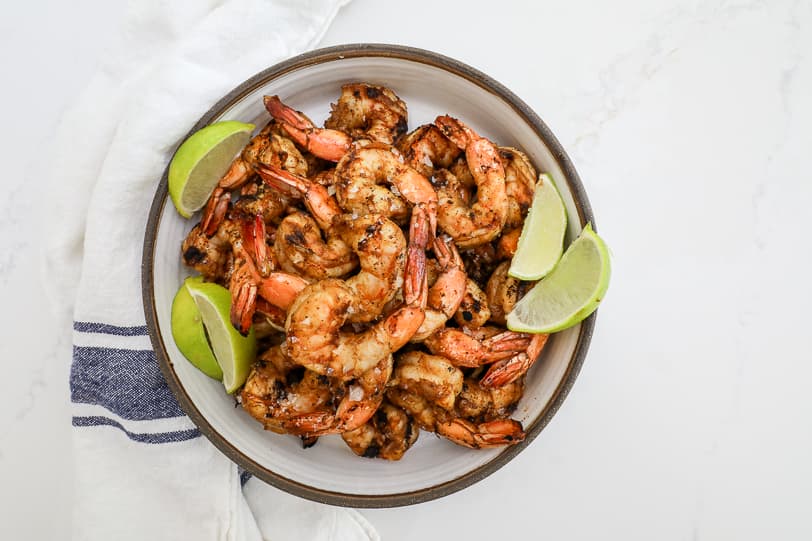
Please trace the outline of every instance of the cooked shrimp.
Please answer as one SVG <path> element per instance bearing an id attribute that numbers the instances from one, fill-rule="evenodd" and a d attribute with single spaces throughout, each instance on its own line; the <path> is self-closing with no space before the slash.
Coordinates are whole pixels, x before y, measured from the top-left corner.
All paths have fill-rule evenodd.
<path id="1" fill-rule="evenodd" d="M 388 402 L 384 401 L 372 417 L 362 426 L 354 430 L 342 433 L 341 437 L 356 455 L 368 458 L 382 458 L 388 460 L 399 460 L 418 438 L 419 430 L 410 417 L 401 409 Z"/>
<path id="2" fill-rule="evenodd" d="M 236 214 L 222 221 L 212 238 L 205 235 L 201 223 L 194 227 L 182 244 L 182 256 L 185 263 L 201 272 L 205 279 L 227 285 L 232 293 L 231 317 L 233 325 L 245 335 L 248 331 L 256 309 L 257 294 L 279 308 L 287 308 L 298 293 L 308 283 L 301 277 L 286 273 L 272 272 L 272 266 L 265 242 L 265 227 L 260 215 L 252 218 Z"/>
<path id="3" fill-rule="evenodd" d="M 405 157 L 407 163 L 428 179 L 433 176 L 435 169 L 450 168 L 461 152 L 460 148 L 449 140 L 436 126 L 430 124 L 419 127 L 400 140 L 397 147 Z"/>
<path id="4" fill-rule="evenodd" d="M 520 228 L 532 203 L 537 175 L 536 171 L 527 156 L 517 149 L 509 147 L 498 147 L 499 155 L 503 164 L 505 173 L 505 185 L 508 202 L 507 217 L 505 227 L 509 229 Z"/>
<path id="5" fill-rule="evenodd" d="M 393 365 L 393 357 L 391 353 L 382 357 L 378 363 L 358 377 L 347 382 L 344 396 L 337 408 L 332 428 L 325 432 L 341 433 L 357 429 L 366 423 L 380 406 L 383 400 L 387 383 L 392 373 Z"/>
<path id="6" fill-rule="evenodd" d="M 446 410 L 453 410 L 456 399 L 462 389 L 463 381 L 463 375 L 461 371 L 450 363 L 446 358 L 428 354 L 418 351 L 410 351 L 399 355 L 389 386 L 401 389 L 408 392 L 418 394 L 426 399 L 432 404 Z"/>
<path id="7" fill-rule="evenodd" d="M 438 329 L 444 326 L 447 320 L 454 315 L 463 299 L 467 279 L 463 270 L 463 264 L 459 254 L 449 238 L 435 238 L 434 247 L 435 255 L 439 264 L 440 273 L 432 287 L 429 289 L 424 322 L 411 340 L 415 342 L 424 340 Z"/>
<path id="8" fill-rule="evenodd" d="M 352 215 L 340 215 L 340 209 L 325 187 L 308 180 L 272 167 L 261 167 L 257 170 L 266 182 L 283 190 L 295 191 L 303 196 L 306 204 L 323 231 L 327 230 L 336 235 L 360 256 L 362 272 L 347 281 L 359 294 L 366 304 L 354 311 L 351 322 L 370 321 L 380 314 L 384 306 L 394 295 L 403 267 L 392 266 L 402 249 L 395 240 L 402 238 L 396 225 L 384 215 L 368 214 L 369 208 L 357 214 L 362 216 L 359 221 Z M 433 192 L 428 184 L 428 195 L 404 183 L 408 199 L 415 202 L 410 224 L 409 244 L 405 264 L 405 278 L 409 281 L 404 286 L 404 298 L 407 304 L 413 305 L 419 301 L 405 292 L 426 292 L 426 261 L 425 250 L 433 235 Z M 424 299 L 418 303 L 424 308 Z M 366 264 L 361 253 L 366 255 Z"/>
<path id="9" fill-rule="evenodd" d="M 523 394 L 526 373 L 539 356 L 548 337 L 504 330 L 506 315 L 530 285 L 507 275 L 532 198 L 537 174 L 527 156 L 514 148 L 498 147 L 459 120 L 444 115 L 406 135 L 408 115 L 405 103 L 389 88 L 363 83 L 346 84 L 322 128 L 275 96 L 264 96 L 264 104 L 273 119 L 253 136 L 216 185 L 203 213 L 202 221 L 189 232 L 181 247 L 184 262 L 231 291 L 231 323 L 245 335 L 251 328 L 265 349 L 252 367 L 239 397 L 243 408 L 268 430 L 299 436 L 306 448 L 323 435 L 339 433 L 355 454 L 398 461 L 414 443 L 421 428 L 473 449 L 515 444 L 526 437 L 521 423 L 509 418 Z"/>
<path id="10" fill-rule="evenodd" d="M 412 285 L 405 289 L 421 291 L 422 285 L 413 277 L 420 272 L 420 268 L 409 268 L 407 259 L 414 260 L 415 254 L 406 253 L 406 242 L 402 232 L 395 223 L 380 215 L 370 214 L 356 218 L 348 215 L 339 216 L 334 222 L 334 227 L 339 237 L 343 239 L 358 256 L 360 271 L 344 282 L 354 296 L 352 311 L 347 320 L 354 323 L 366 322 L 376 319 L 401 286 L 405 287 L 404 280 L 410 280 Z M 404 291 L 404 298 L 407 304 L 412 304 L 416 301 Z M 421 255 L 425 261 L 425 252 L 420 252 L 417 256 Z M 425 264 L 421 273 L 425 275 Z"/>
<path id="11" fill-rule="evenodd" d="M 406 104 L 389 88 L 363 83 L 343 84 L 340 97 L 332 107 L 331 116 L 325 121 L 325 127 L 347 133 L 354 139 L 368 139 L 374 142 L 391 144 L 408 130 L 408 120 Z"/>
<path id="12" fill-rule="evenodd" d="M 288 359 L 284 352 L 284 346 L 277 345 L 264 352 L 253 366 L 241 393 L 241 402 L 243 409 L 265 426 L 266 429 L 279 433 L 288 433 L 298 435 L 304 435 L 329 428 L 333 420 L 331 413 L 334 409 L 335 394 L 328 378 L 297 366 Z"/>
<path id="13" fill-rule="evenodd" d="M 251 216 L 260 215 L 266 225 L 277 224 L 286 211 L 291 202 L 289 197 L 284 196 L 258 179 L 260 182 L 252 182 L 244 185 L 241 191 L 240 198 L 234 203 L 232 212 L 240 213 Z"/>
<path id="14" fill-rule="evenodd" d="M 324 186 L 330 186 L 334 185 L 336 181 L 335 174 L 335 169 L 333 168 L 331 169 L 327 169 L 320 171 L 311 177 L 312 181 Z"/>
<path id="15" fill-rule="evenodd" d="M 436 427 L 438 422 L 438 418 L 444 418 L 453 417 L 446 410 L 434 404 L 420 394 L 390 385 L 387 389 L 386 394 L 386 399 L 393 404 L 405 411 L 415 422 L 420 428 L 432 432 L 436 432 Z"/>
<path id="16" fill-rule="evenodd" d="M 460 148 L 465 150 L 467 162 L 477 186 L 476 201 L 468 207 L 459 195 L 459 182 L 447 169 L 437 172 L 434 179 L 440 201 L 438 208 L 438 223 L 443 230 L 452 236 L 461 249 L 472 247 L 489 242 L 499 234 L 504 226 L 507 216 L 507 197 L 505 189 L 505 172 L 498 154 L 497 148 L 488 140 L 480 136 L 460 121 L 448 116 L 441 116 L 436 119 L 435 123 L 444 134 Z"/>
<path id="17" fill-rule="evenodd" d="M 231 222 L 224 222 L 214 236 L 209 237 L 205 233 L 200 223 L 194 226 L 184 240 L 181 247 L 182 259 L 184 263 L 202 274 L 207 281 L 223 282 L 228 279 L 233 262 L 232 241 L 231 236 L 235 231 L 239 236 L 239 230 L 232 227 Z"/>
<path id="18" fill-rule="evenodd" d="M 486 243 L 461 252 L 465 266 L 466 274 L 480 286 L 484 287 L 487 281 L 492 274 L 499 262 L 495 249 L 492 243 Z"/>
<path id="19" fill-rule="evenodd" d="M 284 310 L 290 307 L 296 297 L 304 288 L 308 282 L 299 276 L 281 272 L 272 272 L 264 277 L 260 274 L 250 256 L 243 249 L 239 249 L 235 270 L 231 277 L 229 288 L 232 294 L 231 313 L 231 321 L 234 326 L 242 335 L 247 335 L 249 331 L 257 305 L 257 296 L 259 295 L 273 305 Z"/>
<path id="20" fill-rule="evenodd" d="M 336 400 L 340 399 L 336 408 L 316 410 L 310 413 L 301 415 L 294 419 L 296 432 L 304 438 L 311 438 L 329 434 L 342 433 L 355 430 L 367 423 L 380 406 L 383 400 L 387 382 L 392 374 L 393 358 L 390 354 L 385 356 L 374 366 L 357 377 L 346 381 L 337 386 L 339 391 L 335 393 Z"/>
<path id="21" fill-rule="evenodd" d="M 549 335 L 545 334 L 538 334 L 533 336 L 526 350 L 510 358 L 498 362 L 492 365 L 481 381 L 482 386 L 488 388 L 497 388 L 502 387 L 515 381 L 526 373 L 531 366 L 536 362 L 547 341 Z"/>
<path id="22" fill-rule="evenodd" d="M 497 242 L 496 251 L 496 255 L 498 259 L 503 260 L 512 259 L 516 252 L 518 246 L 518 242 L 521 232 L 521 228 L 514 228 L 516 229 L 507 230 L 503 233 Z"/>
<path id="23" fill-rule="evenodd" d="M 407 357 L 401 356 L 390 387 L 386 394 L 389 401 L 401 408 L 413 418 L 421 428 L 438 434 L 460 445 L 477 449 L 518 443 L 525 438 L 521 423 L 508 419 L 493 419 L 481 422 L 476 422 L 463 418 L 456 409 L 457 396 L 463 391 L 462 373 L 442 358 L 424 354 Z"/>
<path id="24" fill-rule="evenodd" d="M 466 203 L 470 203 L 472 195 L 472 190 L 476 189 L 477 184 L 471 172 L 464 154 L 462 154 L 447 168 L 456 178 L 459 182 L 462 189 L 460 193 L 462 198 Z"/>
<path id="25" fill-rule="evenodd" d="M 525 436 L 521 423 L 511 419 L 498 419 L 488 422 L 476 423 L 460 418 L 438 423 L 436 431 L 440 435 L 460 445 L 475 449 L 489 448 L 515 444 L 524 440 Z"/>
<path id="26" fill-rule="evenodd" d="M 491 209 L 489 199 L 484 199 L 477 194 L 476 202 L 469 206 L 467 200 L 461 195 L 464 191 L 456 177 L 447 170 L 438 170 L 433 177 L 433 183 L 438 196 L 438 224 L 442 231 L 450 235 L 461 249 L 470 248 L 487 243 L 500 234 L 503 224 L 504 213 L 498 208 L 501 202 L 497 201 L 493 203 L 497 208 Z"/>
<path id="27" fill-rule="evenodd" d="M 331 228 L 334 220 L 343 213 L 335 200 L 330 194 L 327 187 L 301 176 L 293 174 L 280 168 L 273 166 L 261 165 L 257 167 L 257 172 L 266 184 L 279 191 L 293 197 L 301 198 L 323 232 L 327 233 Z"/>
<path id="28" fill-rule="evenodd" d="M 266 141 L 250 142 L 241 154 L 243 158 L 253 170 L 258 164 L 273 165 L 295 174 L 306 175 L 311 171 L 314 165 L 311 159 L 301 153 L 288 135 L 282 124 L 271 120 L 262 131 L 267 134 Z"/>
<path id="29" fill-rule="evenodd" d="M 311 214 L 312 218 L 300 213 L 292 214 L 285 219 L 278 229 L 274 244 L 274 252 L 281 266 L 290 272 L 300 272 L 314 279 L 342 276 L 353 270 L 357 265 L 357 258 L 348 242 L 343 239 L 333 225 L 343 212 L 325 186 L 272 166 L 258 166 L 257 171 L 266 184 L 277 190 L 302 199 Z"/>
<path id="30" fill-rule="evenodd" d="M 527 334 L 510 331 L 504 331 L 494 335 L 490 333 L 485 334 L 451 328 L 445 328 L 439 330 L 425 340 L 425 344 L 433 354 L 442 356 L 458 367 L 477 367 L 481 365 L 511 358 L 527 350 L 530 343 L 530 338 Z"/>
<path id="31" fill-rule="evenodd" d="M 231 322 L 243 335 L 247 335 L 255 312 L 257 294 L 279 308 L 287 309 L 301 290 L 307 285 L 307 281 L 296 275 L 279 272 L 272 272 L 272 265 L 265 240 L 265 225 L 260 215 L 256 215 L 253 219 L 241 218 L 241 235 L 232 239 L 232 247 L 235 259 L 234 270 L 230 278 L 229 288 L 232 294 L 231 313 Z"/>
<path id="32" fill-rule="evenodd" d="M 489 279 L 485 290 L 491 314 L 490 320 L 501 325 L 505 325 L 507 314 L 512 310 L 526 286 L 519 280 L 508 275 L 508 271 L 510 266 L 510 261 L 505 261 L 498 266 Z"/>
<path id="33" fill-rule="evenodd" d="M 364 425 L 375 413 L 380 407 L 383 400 L 387 382 L 392 372 L 392 354 L 382 357 L 379 363 L 357 377 L 344 382 L 336 397 L 341 397 L 334 411 L 324 410 L 318 410 L 308 414 L 304 414 L 293 420 L 296 424 L 297 434 L 307 438 L 352 431 Z"/>
<path id="34" fill-rule="evenodd" d="M 356 429 L 366 423 L 379 407 L 383 398 L 385 385 L 391 374 L 393 357 L 388 356 L 374 367 L 357 378 L 343 384 L 331 380 L 326 376 L 303 368 L 292 362 L 286 351 L 286 345 L 282 344 L 271 348 L 263 354 L 253 368 L 241 394 L 243 408 L 270 430 L 281 433 L 287 433 L 309 438 Z"/>
<path id="35" fill-rule="evenodd" d="M 308 174 L 309 164 L 290 140 L 278 133 L 280 128 L 272 121 L 256 135 L 252 139 L 230 166 L 211 195 L 203 212 L 202 225 L 206 234 L 210 236 L 217 230 L 228 209 L 231 196 L 229 190 L 242 186 L 252 177 L 258 164 L 267 164 L 276 166 L 300 175 Z M 286 204 L 283 200 L 272 206 L 278 211 L 277 217 L 283 212 Z M 279 199 L 281 194 L 275 193 L 263 194 L 271 200 Z M 266 221 L 270 221 L 273 217 L 267 216 Z"/>
<path id="36" fill-rule="evenodd" d="M 459 395 L 456 404 L 456 409 L 460 416 L 473 421 L 482 422 L 507 418 L 515 409 L 518 402 L 522 397 L 524 389 L 524 378 L 518 378 L 514 381 L 501 387 L 495 388 L 487 388 L 471 377 L 465 379 L 462 390 Z"/>
<path id="37" fill-rule="evenodd" d="M 454 316 L 455 321 L 460 325 L 471 328 L 482 327 L 490 319 L 491 315 L 487 300 L 487 296 L 477 284 L 477 283 L 470 279 L 466 279 L 465 289 L 462 300 Z"/>
<path id="38" fill-rule="evenodd" d="M 340 206 L 353 214 L 362 215 L 372 212 L 380 214 L 397 221 L 408 216 L 409 205 L 413 205 L 410 221 L 409 254 L 407 261 L 407 275 L 416 282 L 412 290 L 423 289 L 416 284 L 425 282 L 425 251 L 434 238 L 436 230 L 437 196 L 429 181 L 413 169 L 405 164 L 401 155 L 390 145 L 372 144 L 365 147 L 355 146 L 336 167 L 336 198 Z M 378 183 L 390 183 L 397 194 Z M 406 298 L 409 304 L 413 299 Z"/>
<path id="39" fill-rule="evenodd" d="M 340 329 L 352 314 L 357 303 L 354 292 L 343 280 L 327 279 L 307 286 L 298 297 L 289 311 L 286 326 L 289 353 L 294 361 L 316 372 L 345 379 L 356 377 L 377 365 L 381 360 L 404 345 L 419 327 L 423 318 L 422 309 L 405 306 L 361 333 L 344 332 Z"/>
<path id="40" fill-rule="evenodd" d="M 276 233 L 274 245 L 274 253 L 282 269 L 287 272 L 299 274 L 312 280 L 319 280 L 330 277 L 338 278 L 346 276 L 358 265 L 358 259 L 348 244 L 335 235 L 331 235 L 324 239 L 321 230 L 316 222 L 310 215 L 301 212 L 297 212 L 287 216 L 280 224 Z"/>
<path id="41" fill-rule="evenodd" d="M 432 237 L 435 229 L 436 211 L 438 198 L 430 182 L 422 175 L 406 164 L 402 155 L 393 147 L 381 144 L 372 144 L 364 147 L 356 146 L 336 166 L 336 198 L 340 206 L 347 211 L 361 215 L 371 212 L 379 213 L 392 219 L 397 222 L 402 222 L 408 217 L 411 205 L 423 206 L 431 219 Z"/>
<path id="42" fill-rule="evenodd" d="M 264 104 L 267 110 L 283 127 L 293 140 L 315 156 L 329 161 L 336 162 L 349 150 L 352 138 L 344 132 L 333 129 L 324 129 L 316 127 L 311 120 L 302 113 L 286 105 L 276 96 L 263 96 Z"/>

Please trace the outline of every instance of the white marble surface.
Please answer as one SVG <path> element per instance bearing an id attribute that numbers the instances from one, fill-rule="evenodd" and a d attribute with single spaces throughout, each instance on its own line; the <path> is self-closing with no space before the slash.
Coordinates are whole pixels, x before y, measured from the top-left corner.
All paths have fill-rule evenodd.
<path id="1" fill-rule="evenodd" d="M 575 162 L 589 194 L 600 231 L 613 250 L 614 273 L 587 362 L 568 400 L 548 428 L 524 453 L 484 482 L 442 500 L 405 509 L 364 511 L 386 540 L 447 537 L 581 539 L 811 539 L 809 504 L 812 499 L 812 400 L 807 390 L 812 374 L 806 337 L 812 293 L 809 276 L 812 252 L 804 226 L 812 203 L 812 182 L 808 160 L 812 131 L 812 3 L 801 1 L 683 1 L 467 2 L 451 6 L 434 1 L 380 2 L 357 0 L 340 13 L 323 44 L 362 41 L 403 43 L 443 52 L 490 73 L 527 101 L 553 129 Z M 0 382 L 0 539 L 59 539 L 67 537 L 72 482 L 67 380 L 70 347 L 42 289 L 39 256 L 43 185 L 41 163 L 59 114 L 88 80 L 123 16 L 121 3 L 91 0 L 70 5 L 54 0 L 38 0 L 5 7 L 0 24 L 0 60 L 5 122 L 0 138 L 4 169 L 0 207 L 0 290 L 7 309 L 0 314 L 4 375 Z"/>

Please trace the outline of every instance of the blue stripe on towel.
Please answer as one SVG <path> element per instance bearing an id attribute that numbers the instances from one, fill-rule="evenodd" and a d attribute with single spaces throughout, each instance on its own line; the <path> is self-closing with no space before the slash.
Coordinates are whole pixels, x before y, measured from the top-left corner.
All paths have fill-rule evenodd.
<path id="1" fill-rule="evenodd" d="M 193 429 L 161 433 L 134 433 L 127 430 L 119 423 L 111 419 L 100 416 L 74 416 L 71 423 L 75 427 L 106 426 L 111 426 L 119 429 L 125 433 L 129 439 L 139 442 L 144 443 L 156 444 L 178 442 L 189 440 L 201 436 L 198 429 Z"/>
<path id="2" fill-rule="evenodd" d="M 100 347 L 86 347 L 74 346 L 70 378 L 71 398 L 72 402 L 100 405 L 127 420 L 148 420 L 161 418 L 178 417 L 185 415 L 167 385 L 159 368 L 154 352 L 150 350 L 131 350 Z"/>
<path id="3" fill-rule="evenodd" d="M 73 326 L 74 330 L 81 332 L 106 334 L 120 336 L 144 336 L 149 334 L 146 326 L 132 326 L 128 327 L 118 326 L 103 323 L 91 322 L 74 321 Z"/>

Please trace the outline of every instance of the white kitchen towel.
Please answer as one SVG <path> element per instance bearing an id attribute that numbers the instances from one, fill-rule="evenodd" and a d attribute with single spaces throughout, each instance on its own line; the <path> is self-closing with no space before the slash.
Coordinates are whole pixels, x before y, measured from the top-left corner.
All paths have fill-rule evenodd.
<path id="1" fill-rule="evenodd" d="M 79 540 L 137 539 L 254 540 L 265 539 L 376 540 L 378 535 L 357 511 L 324 506 L 290 496 L 246 475 L 210 444 L 183 413 L 163 379 L 147 335 L 141 301 L 140 270 L 142 244 L 149 206 L 165 165 L 184 134 L 221 95 L 264 67 L 315 46 L 345 0 L 272 1 L 191 0 L 166 2 L 131 2 L 118 43 L 75 105 L 65 113 L 57 133 L 51 175 L 52 207 L 45 267 L 49 288 L 58 305 L 73 312 L 73 358 L 70 377 L 74 432 L 75 484 L 73 538 Z"/>

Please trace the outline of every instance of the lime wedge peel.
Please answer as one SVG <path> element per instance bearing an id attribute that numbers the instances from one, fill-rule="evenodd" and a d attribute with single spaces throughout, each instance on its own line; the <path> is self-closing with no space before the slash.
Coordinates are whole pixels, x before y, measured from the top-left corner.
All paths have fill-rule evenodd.
<path id="1" fill-rule="evenodd" d="M 228 169 L 235 156 L 248 142 L 255 125 L 236 121 L 221 121 L 205 127 L 193 134 L 182 143 L 171 160 L 168 173 L 168 187 L 170 196 L 176 208 L 181 215 L 188 218 L 195 212 L 203 207 L 222 176 Z"/>
<path id="2" fill-rule="evenodd" d="M 247 378 L 251 365 L 256 358 L 257 346 L 253 326 L 250 330 L 248 336 L 243 336 L 235 329 L 230 320 L 230 313 L 231 295 L 227 289 L 217 284 L 200 282 L 188 284 L 188 288 L 201 314 L 214 355 L 223 373 L 223 383 L 228 393 L 233 393 L 243 385 Z"/>
<path id="3" fill-rule="evenodd" d="M 605 243 L 593 230 L 588 223 L 577 239 L 570 245 L 555 268 L 516 304 L 514 308 L 507 316 L 508 329 L 519 332 L 540 333 L 552 333 L 571 327 L 579 323 L 595 311 L 607 291 L 611 272 L 609 251 Z"/>
<path id="4" fill-rule="evenodd" d="M 202 283 L 202 277 L 198 276 L 189 278 L 181 285 L 173 300 L 171 311 L 171 328 L 173 337 L 178 348 L 185 357 L 196 367 L 208 376 L 222 381 L 223 373 L 210 348 L 199 310 L 187 286 L 189 284 Z"/>
<path id="5" fill-rule="evenodd" d="M 526 218 L 508 274 L 513 277 L 526 281 L 534 281 L 542 278 L 552 271 L 562 255 L 564 238 L 567 226 L 567 214 L 562 200 L 551 177 L 542 173 L 536 186 L 532 205 Z"/>

